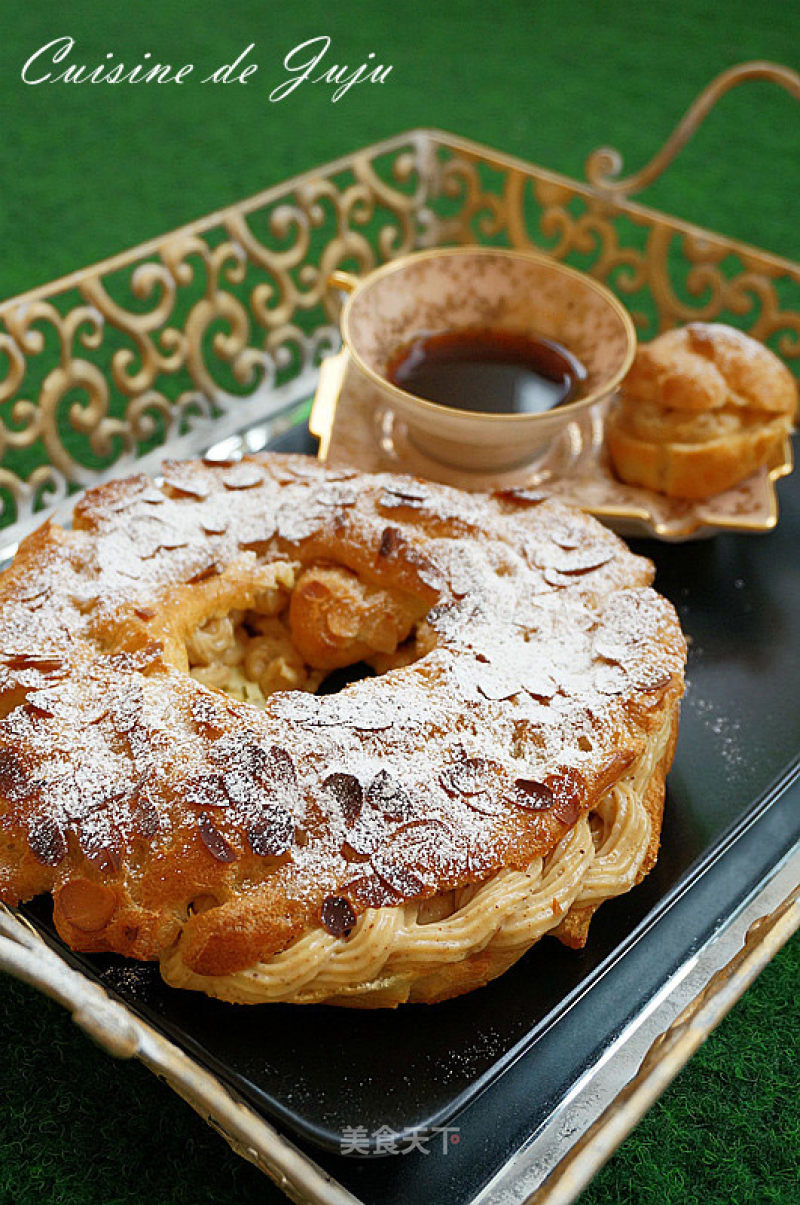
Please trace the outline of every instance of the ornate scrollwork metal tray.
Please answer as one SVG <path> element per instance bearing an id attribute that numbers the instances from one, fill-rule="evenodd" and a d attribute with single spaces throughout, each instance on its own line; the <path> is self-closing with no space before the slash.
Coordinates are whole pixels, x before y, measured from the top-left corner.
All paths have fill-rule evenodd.
<path id="1" fill-rule="evenodd" d="M 591 157 L 585 185 L 437 130 L 416 130 L 368 147 L 176 231 L 0 305 L 0 562 L 12 554 L 19 539 L 80 489 L 134 468 L 157 472 L 161 456 L 246 452 L 286 438 L 301 444 L 322 358 L 340 345 L 327 279 L 336 268 L 365 272 L 381 261 L 422 247 L 477 242 L 544 250 L 607 282 L 631 309 L 643 337 L 692 318 L 723 319 L 748 330 L 792 362 L 800 362 L 800 265 L 638 205 L 628 195 L 662 168 L 717 96 L 741 79 L 769 76 L 800 96 L 800 77 L 759 63 L 726 73 L 703 94 L 668 145 L 645 171 L 626 181 L 613 180 L 609 152 Z M 658 569 L 695 635 L 683 739 L 685 757 L 672 777 L 671 844 L 648 894 L 620 904 L 586 965 L 570 967 L 571 989 L 539 1018 L 536 1044 L 523 1031 L 503 1035 L 493 1022 L 470 1055 L 481 1069 L 460 1125 L 477 1140 L 458 1177 L 427 1161 L 404 1159 L 402 1175 L 312 1150 L 305 1139 L 288 1140 L 275 1117 L 233 1072 L 202 1057 L 180 1031 L 134 1005 L 112 973 L 62 949 L 38 913 L 0 909 L 0 966 L 54 996 L 112 1054 L 144 1060 L 296 1202 L 386 1201 L 402 1182 L 406 1200 L 424 1198 L 423 1185 L 449 1184 L 449 1200 L 567 1202 L 575 1195 L 800 920 L 795 886 L 798 878 L 797 734 L 791 704 L 779 708 L 773 736 L 750 762 L 733 739 L 745 720 L 721 713 L 710 660 L 731 647 L 713 644 L 720 627 L 714 599 L 731 584 L 731 536 L 721 536 L 712 570 L 696 562 L 690 596 L 682 596 L 686 550 L 661 548 Z M 747 706 L 795 689 L 794 644 L 775 666 L 775 598 L 769 594 L 770 552 L 761 541 L 736 579 L 742 583 L 741 639 L 761 640 L 766 664 L 739 693 Z M 796 489 L 775 538 L 790 537 L 800 520 Z M 548 1063 L 555 1051 L 576 1053 L 567 1080 Z M 633 1007 L 620 1010 L 618 985 L 634 977 Z M 687 772 L 703 752 L 706 790 Z M 531 1102 L 531 1074 L 547 1085 Z M 787 640 L 795 630 L 791 609 L 785 612 Z M 598 1014 L 610 1022 L 600 1038 L 595 1031 Z M 490 1143 L 500 1113 L 508 1124 Z"/>

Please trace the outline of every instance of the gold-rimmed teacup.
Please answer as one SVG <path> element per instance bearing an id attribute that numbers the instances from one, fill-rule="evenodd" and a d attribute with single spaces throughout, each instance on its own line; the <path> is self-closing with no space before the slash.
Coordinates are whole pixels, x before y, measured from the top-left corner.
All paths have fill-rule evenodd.
<path id="1" fill-rule="evenodd" d="M 362 278 L 338 271 L 331 274 L 330 285 L 348 294 L 339 319 L 348 359 L 342 389 L 370 405 L 378 418 L 388 410 L 405 424 L 408 442 L 425 456 L 446 465 L 473 472 L 502 471 L 533 462 L 580 413 L 613 393 L 631 366 L 637 340 L 630 315 L 614 295 L 594 279 L 541 254 L 475 246 L 424 251 L 390 261 Z M 551 410 L 534 413 L 492 413 L 444 406 L 409 393 L 387 378 L 387 368 L 398 350 L 420 336 L 477 328 L 532 336 L 562 344 L 587 370 L 570 399 Z"/>

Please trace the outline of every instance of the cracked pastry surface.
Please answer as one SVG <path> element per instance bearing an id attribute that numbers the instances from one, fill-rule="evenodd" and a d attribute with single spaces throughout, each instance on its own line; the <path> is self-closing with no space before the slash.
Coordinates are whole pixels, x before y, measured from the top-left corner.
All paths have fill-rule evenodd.
<path id="1" fill-rule="evenodd" d="M 651 342 L 640 346 L 617 402 L 611 407 L 606 426 L 606 441 L 615 471 L 625 481 L 676 497 L 698 500 L 726 490 L 765 464 L 778 452 L 791 429 L 797 410 L 797 385 L 791 372 L 766 346 L 735 329 L 722 324 L 693 323 L 661 334 Z"/>
<path id="2" fill-rule="evenodd" d="M 480 985 L 510 965 L 545 931 L 580 946 L 597 903 L 639 881 L 656 859 L 666 772 L 674 749 L 686 647 L 673 608 L 650 588 L 653 568 L 594 520 L 529 490 L 473 495 L 407 478 L 328 471 L 307 458 L 263 455 L 234 464 L 166 463 L 162 485 L 140 475 L 90 491 L 76 507 L 72 531 L 48 523 L 26 540 L 0 582 L 0 897 L 9 904 L 52 891 L 57 931 L 73 948 L 160 960 L 167 981 L 231 999 L 321 1001 L 371 1006 L 442 999 Z M 365 662 L 377 673 L 333 694 L 313 695 L 328 673 Z"/>

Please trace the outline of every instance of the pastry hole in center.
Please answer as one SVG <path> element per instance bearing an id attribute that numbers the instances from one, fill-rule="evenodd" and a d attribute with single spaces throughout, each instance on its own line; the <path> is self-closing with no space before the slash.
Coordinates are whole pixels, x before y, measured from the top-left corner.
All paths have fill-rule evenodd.
<path id="1" fill-rule="evenodd" d="M 184 638 L 190 675 L 204 685 L 262 708 L 271 693 L 295 690 L 333 694 L 364 678 L 413 663 L 435 647 L 435 635 L 423 619 L 429 605 L 411 594 L 383 589 L 362 581 L 355 573 L 340 566 L 319 563 L 299 571 L 292 588 L 272 592 L 257 607 L 242 607 L 207 619 Z"/>

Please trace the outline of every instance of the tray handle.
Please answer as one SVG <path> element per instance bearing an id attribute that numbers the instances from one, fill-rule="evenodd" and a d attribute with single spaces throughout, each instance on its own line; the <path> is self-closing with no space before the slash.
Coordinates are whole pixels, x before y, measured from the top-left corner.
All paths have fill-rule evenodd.
<path id="1" fill-rule="evenodd" d="M 751 61 L 733 66 L 716 76 L 693 101 L 665 143 L 646 165 L 636 172 L 619 179 L 623 166 L 623 158 L 617 149 L 610 147 L 598 148 L 589 155 L 585 165 L 586 178 L 591 185 L 607 195 L 623 197 L 638 193 L 656 180 L 676 157 L 696 131 L 722 96 L 740 84 L 752 80 L 767 80 L 778 84 L 800 102 L 800 74 L 785 66 L 767 61 Z"/>

